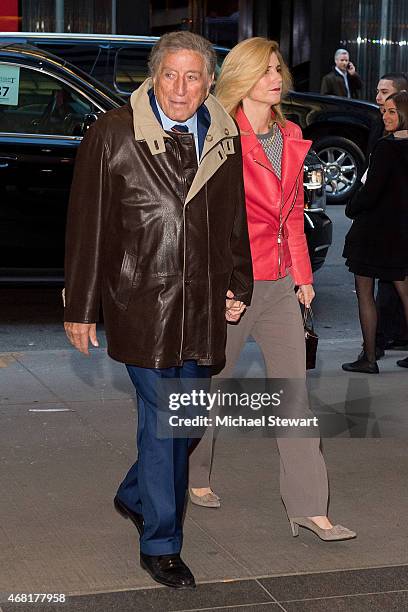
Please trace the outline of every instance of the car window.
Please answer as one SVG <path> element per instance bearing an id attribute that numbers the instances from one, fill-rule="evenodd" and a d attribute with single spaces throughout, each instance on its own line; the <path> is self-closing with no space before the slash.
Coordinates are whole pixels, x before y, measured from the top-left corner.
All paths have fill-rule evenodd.
<path id="1" fill-rule="evenodd" d="M 119 91 L 131 93 L 134 90 L 145 80 L 148 74 L 148 58 L 150 51 L 150 47 L 128 48 L 125 47 L 118 50 L 116 55 L 115 74 L 115 86 Z"/>
<path id="2" fill-rule="evenodd" d="M 43 43 L 42 41 L 35 41 L 36 44 L 43 49 L 68 61 L 72 64 L 78 67 L 88 74 L 92 74 L 101 52 L 99 45 L 66 43 L 58 41 L 52 41 Z"/>
<path id="3" fill-rule="evenodd" d="M 93 104 L 84 98 L 70 87 L 51 76 L 28 68 L 13 66 L 12 68 L 17 78 L 18 86 L 12 99 L 0 98 L 0 132 L 73 136 L 82 134 L 82 123 L 86 115 L 94 111 Z M 0 63 L 0 77 L 4 69 L 4 65 Z"/>

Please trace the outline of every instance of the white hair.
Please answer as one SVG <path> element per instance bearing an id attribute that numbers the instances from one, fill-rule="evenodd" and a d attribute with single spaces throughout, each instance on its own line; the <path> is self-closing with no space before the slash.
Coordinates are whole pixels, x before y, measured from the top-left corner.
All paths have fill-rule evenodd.
<path id="1" fill-rule="evenodd" d="M 210 41 L 197 34 L 187 31 L 166 32 L 155 44 L 152 48 L 149 59 L 148 65 L 151 76 L 155 77 L 160 67 L 162 60 L 166 53 L 176 52 L 185 50 L 199 53 L 204 59 L 209 78 L 211 78 L 215 71 L 217 59 L 216 53 Z"/>
<path id="2" fill-rule="evenodd" d="M 336 60 L 340 55 L 345 54 L 345 53 L 349 55 L 349 52 L 345 49 L 339 48 L 341 49 L 337 49 L 334 55 L 334 59 Z"/>

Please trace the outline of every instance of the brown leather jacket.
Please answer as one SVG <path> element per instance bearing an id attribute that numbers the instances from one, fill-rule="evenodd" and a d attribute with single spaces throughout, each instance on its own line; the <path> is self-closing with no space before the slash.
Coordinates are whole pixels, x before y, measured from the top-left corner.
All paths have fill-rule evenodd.
<path id="1" fill-rule="evenodd" d="M 252 267 L 247 229 L 242 173 L 241 145 L 236 125 L 211 94 L 205 103 L 212 117 L 198 170 L 193 135 L 165 133 L 152 111 L 147 93 L 152 84 L 149 78 L 131 97 L 130 104 L 106 113 L 88 131 L 79 149 L 72 185 L 67 227 L 65 272 L 66 277 L 64 321 L 95 323 L 102 303 L 109 355 L 116 360 L 138 366 L 160 368 L 181 365 L 186 359 L 196 359 L 201 366 L 223 362 L 226 336 L 225 299 L 227 290 L 231 289 L 237 298 L 249 305 L 252 291 Z"/>
<path id="2" fill-rule="evenodd" d="M 321 95 L 335 95 L 345 97 L 347 97 L 347 92 L 343 77 L 334 69 L 322 78 L 321 87 Z M 362 81 L 359 75 L 356 73 L 353 75 L 348 74 L 347 77 L 351 98 L 357 99 L 359 96 L 359 91 L 362 87 Z"/>

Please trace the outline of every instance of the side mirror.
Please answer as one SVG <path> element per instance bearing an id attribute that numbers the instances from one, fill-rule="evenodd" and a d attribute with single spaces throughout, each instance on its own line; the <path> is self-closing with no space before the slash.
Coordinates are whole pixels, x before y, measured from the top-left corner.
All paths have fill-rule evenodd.
<path id="1" fill-rule="evenodd" d="M 97 113 L 90 113 L 85 115 L 82 121 L 74 126 L 73 130 L 72 135 L 80 137 L 84 135 L 90 126 L 98 120 L 99 114 Z"/>
<path id="2" fill-rule="evenodd" d="M 90 113 L 85 115 L 83 125 L 83 133 L 85 133 L 90 126 L 97 121 L 99 114 L 94 112 L 95 113 Z"/>

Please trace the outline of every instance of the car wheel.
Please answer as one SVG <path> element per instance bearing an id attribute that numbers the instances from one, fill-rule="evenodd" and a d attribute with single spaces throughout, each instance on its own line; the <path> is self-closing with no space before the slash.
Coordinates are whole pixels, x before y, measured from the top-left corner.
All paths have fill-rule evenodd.
<path id="1" fill-rule="evenodd" d="M 361 150 L 355 143 L 348 139 L 341 137 L 333 136 L 329 136 L 316 140 L 313 144 L 313 148 L 324 165 L 327 202 L 331 204 L 343 203 L 351 197 L 359 186 L 359 179 L 363 173 L 365 165 L 365 158 Z"/>

